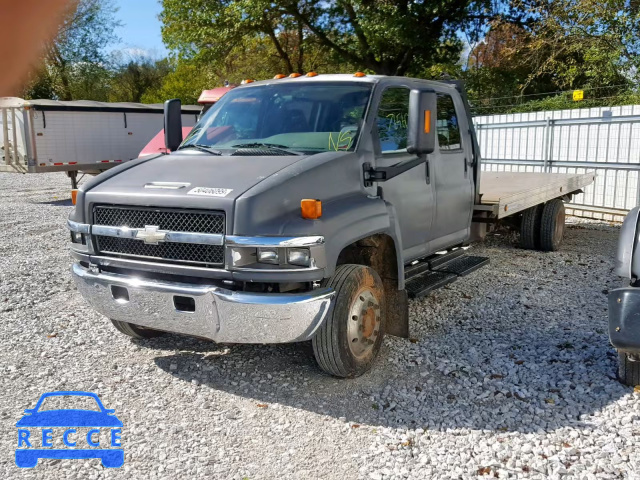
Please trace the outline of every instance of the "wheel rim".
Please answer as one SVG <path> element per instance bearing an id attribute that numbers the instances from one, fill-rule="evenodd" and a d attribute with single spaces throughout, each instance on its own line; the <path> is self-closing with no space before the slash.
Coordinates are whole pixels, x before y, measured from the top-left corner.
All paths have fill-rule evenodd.
<path id="1" fill-rule="evenodd" d="M 563 208 L 558 213 L 556 220 L 556 223 L 553 238 L 554 245 L 558 245 L 562 240 L 564 232 L 565 218 L 565 213 Z"/>
<path id="2" fill-rule="evenodd" d="M 351 353 L 356 357 L 360 358 L 365 356 L 372 351 L 377 339 L 380 334 L 381 320 L 381 314 L 380 305 L 372 290 L 365 288 L 356 295 L 352 303 L 349 313 L 348 326 L 347 330 L 348 342 Z"/>

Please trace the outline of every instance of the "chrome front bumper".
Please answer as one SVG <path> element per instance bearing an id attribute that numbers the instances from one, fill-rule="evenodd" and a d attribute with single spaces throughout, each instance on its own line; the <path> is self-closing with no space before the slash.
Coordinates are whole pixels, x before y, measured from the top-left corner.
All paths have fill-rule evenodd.
<path id="1" fill-rule="evenodd" d="M 331 289 L 317 289 L 310 292 L 289 294 L 237 292 L 215 286 L 156 281 L 125 275 L 92 271 L 75 262 L 72 268 L 73 276 L 78 289 L 83 296 L 96 310 L 109 318 L 155 329 L 207 338 L 220 343 L 284 343 L 302 341 L 311 339 L 328 314 L 335 291 Z M 193 300 L 188 311 L 177 309 L 176 304 L 183 306 L 185 298 Z"/>

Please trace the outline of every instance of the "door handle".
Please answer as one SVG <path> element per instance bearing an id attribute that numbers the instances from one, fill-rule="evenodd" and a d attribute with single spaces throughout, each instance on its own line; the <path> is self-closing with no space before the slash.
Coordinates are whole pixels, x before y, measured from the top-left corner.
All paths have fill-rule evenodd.
<path id="1" fill-rule="evenodd" d="M 465 157 L 463 158 L 464 166 L 464 171 L 465 177 L 467 176 L 468 168 L 467 158 Z"/>
<path id="2" fill-rule="evenodd" d="M 426 184 L 430 184 L 430 169 L 429 160 L 426 160 L 425 164 L 426 172 Z"/>

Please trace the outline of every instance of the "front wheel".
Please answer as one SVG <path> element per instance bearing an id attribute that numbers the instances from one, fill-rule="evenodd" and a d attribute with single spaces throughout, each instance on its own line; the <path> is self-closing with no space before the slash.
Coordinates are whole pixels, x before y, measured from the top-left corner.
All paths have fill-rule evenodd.
<path id="1" fill-rule="evenodd" d="M 384 292 L 381 279 L 375 270 L 361 265 L 348 264 L 338 266 L 334 275 L 323 282 L 323 286 L 332 287 L 336 291 L 334 304 L 329 315 L 312 340 L 314 355 L 319 365 L 325 372 L 338 377 L 357 377 L 366 372 L 372 365 L 380 349 L 384 335 Z"/>
<path id="2" fill-rule="evenodd" d="M 640 361 L 632 360 L 628 354 L 624 352 L 618 352 L 619 361 L 618 372 L 618 377 L 621 383 L 630 386 L 640 385 Z"/>

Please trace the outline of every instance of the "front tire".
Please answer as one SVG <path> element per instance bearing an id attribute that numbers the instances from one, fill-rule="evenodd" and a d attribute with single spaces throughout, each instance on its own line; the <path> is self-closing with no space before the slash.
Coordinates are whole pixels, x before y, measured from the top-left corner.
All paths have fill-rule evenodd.
<path id="1" fill-rule="evenodd" d="M 640 362 L 636 361 L 631 361 L 628 354 L 624 352 L 618 352 L 619 363 L 618 368 L 618 377 L 621 383 L 630 386 L 640 385 Z"/>
<path id="2" fill-rule="evenodd" d="M 111 319 L 111 321 L 116 329 L 120 332 L 130 337 L 137 339 L 141 339 L 154 338 L 165 334 L 161 331 L 145 328 L 127 322 L 119 321 Z"/>
<path id="3" fill-rule="evenodd" d="M 336 292 L 334 304 L 329 315 L 312 340 L 314 355 L 321 369 L 328 373 L 337 377 L 357 377 L 369 370 L 380 350 L 384 336 L 384 291 L 382 281 L 375 270 L 361 265 L 347 264 L 338 266 L 333 276 L 323 282 L 323 286 L 333 288 Z"/>

